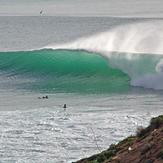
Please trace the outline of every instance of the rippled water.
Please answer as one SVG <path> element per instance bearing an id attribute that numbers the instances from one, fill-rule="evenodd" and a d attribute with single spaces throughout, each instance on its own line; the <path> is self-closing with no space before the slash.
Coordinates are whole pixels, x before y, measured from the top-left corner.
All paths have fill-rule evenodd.
<path id="1" fill-rule="evenodd" d="M 62 162 L 67 163 L 91 155 L 107 148 L 109 145 L 118 141 L 125 137 L 135 133 L 137 126 L 141 125 L 146 126 L 152 116 L 161 114 L 162 110 L 163 99 L 161 95 L 157 94 L 142 94 L 106 96 L 92 96 L 66 95 L 59 96 L 53 95 L 49 95 L 49 99 L 37 99 L 39 95 L 27 94 L 23 96 L 21 94 L 5 105 L 10 111 L 1 111 L 0 120 L 0 157 L 1 162 L 55 162 L 57 163 Z M 68 107 L 65 111 L 60 104 L 66 102 Z M 18 110 L 12 111 L 14 105 Z M 19 110 L 22 106 L 25 110 L 23 111 Z M 13 93 L 11 97 L 15 97 Z M 65 100 L 63 101 L 63 96 Z"/>

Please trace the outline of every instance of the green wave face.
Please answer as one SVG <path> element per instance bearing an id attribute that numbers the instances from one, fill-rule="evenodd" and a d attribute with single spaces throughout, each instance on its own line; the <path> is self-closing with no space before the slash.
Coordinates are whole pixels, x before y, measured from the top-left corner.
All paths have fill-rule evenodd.
<path id="1" fill-rule="evenodd" d="M 20 84 L 16 84 L 16 88 L 25 89 L 32 91 L 46 92 L 50 92 L 79 93 L 105 93 L 125 91 L 129 88 L 129 77 L 119 70 L 111 68 L 109 64 L 108 60 L 97 54 L 83 51 L 56 50 L 40 50 L 38 51 L 16 52 L 0 52 L 0 68 L 1 74 L 9 77 L 11 81 L 16 78 L 23 81 L 25 81 Z M 26 80 L 23 79 L 28 79 L 28 83 Z"/>

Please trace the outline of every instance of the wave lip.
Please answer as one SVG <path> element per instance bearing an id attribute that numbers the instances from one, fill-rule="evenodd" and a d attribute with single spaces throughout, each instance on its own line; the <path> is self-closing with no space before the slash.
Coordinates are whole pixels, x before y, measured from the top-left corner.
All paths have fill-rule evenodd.
<path id="1" fill-rule="evenodd" d="M 64 44 L 52 44 L 45 47 L 43 48 L 56 49 L 81 49 L 96 52 L 103 52 L 101 53 L 114 51 L 117 52 L 134 53 L 157 54 L 162 55 L 163 53 L 163 20 L 154 20 L 152 21 L 148 21 L 136 23 L 121 25 L 110 30 L 106 32 L 104 32 L 88 37 L 84 37 L 70 43 Z M 110 54 L 105 54 L 108 55 Z"/>

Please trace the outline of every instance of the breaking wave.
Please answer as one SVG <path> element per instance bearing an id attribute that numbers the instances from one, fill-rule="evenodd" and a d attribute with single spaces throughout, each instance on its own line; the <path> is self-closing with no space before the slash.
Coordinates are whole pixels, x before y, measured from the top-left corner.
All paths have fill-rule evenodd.
<path id="1" fill-rule="evenodd" d="M 13 85 L 15 79 L 20 82 L 15 82 L 16 88 L 21 88 L 37 91 L 68 92 L 91 93 L 102 93 L 126 91 L 132 86 L 136 86 L 161 90 L 163 89 L 163 20 L 153 20 L 155 21 L 138 22 L 140 23 L 122 25 L 102 33 L 88 37 L 84 37 L 72 42 L 55 45 L 49 45 L 39 50 L 12 52 L 0 52 L 0 63 L 1 83 L 9 83 Z"/>
<path id="2" fill-rule="evenodd" d="M 122 25 L 105 32 L 95 35 L 88 37 L 84 37 L 70 43 L 57 45 L 49 45 L 44 48 L 51 49 L 62 49 L 81 50 L 85 50 L 98 53 L 107 58 L 111 66 L 115 68 L 120 70 L 129 76 L 130 80 L 130 84 L 133 86 L 138 86 L 146 88 L 150 88 L 158 90 L 163 90 L 163 59 L 162 61 L 163 55 L 163 20 L 154 20 L 152 21 L 148 21 L 130 24 Z"/>

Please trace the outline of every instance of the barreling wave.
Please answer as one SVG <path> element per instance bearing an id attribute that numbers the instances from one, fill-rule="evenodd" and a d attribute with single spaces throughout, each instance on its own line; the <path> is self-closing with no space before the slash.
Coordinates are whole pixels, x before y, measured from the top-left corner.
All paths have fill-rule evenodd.
<path id="1" fill-rule="evenodd" d="M 85 50 L 98 53 L 108 59 L 111 67 L 115 68 L 120 70 L 129 76 L 130 80 L 130 84 L 133 86 L 138 86 L 146 88 L 150 88 L 158 90 L 163 90 L 163 41 L 163 20 L 153 20 L 142 22 L 130 24 L 122 25 L 114 28 L 106 32 L 95 35 L 88 37 L 84 37 L 70 43 L 57 45 L 49 45 L 44 48 L 57 49 Z"/>
<path id="2" fill-rule="evenodd" d="M 125 91 L 129 89 L 132 86 L 136 86 L 155 89 L 159 90 L 163 90 L 163 30 L 163 21 L 159 20 L 155 21 L 140 22 L 140 23 L 124 25 L 117 27 L 105 32 L 92 36 L 78 39 L 78 40 L 68 43 L 56 45 L 50 45 L 38 50 L 19 52 L 0 52 L 0 71 L 3 77 L 7 77 L 11 83 L 14 79 L 18 79 L 23 82 L 16 85 L 17 87 L 36 91 L 59 92 L 97 93 L 105 93 Z"/>

